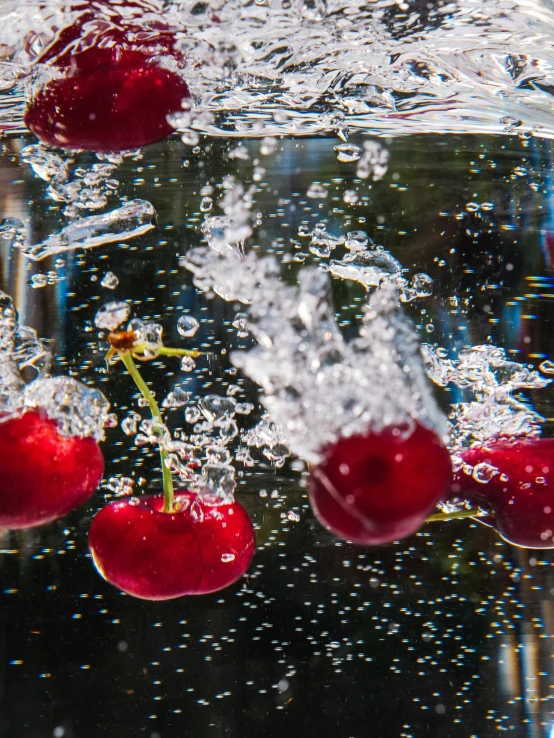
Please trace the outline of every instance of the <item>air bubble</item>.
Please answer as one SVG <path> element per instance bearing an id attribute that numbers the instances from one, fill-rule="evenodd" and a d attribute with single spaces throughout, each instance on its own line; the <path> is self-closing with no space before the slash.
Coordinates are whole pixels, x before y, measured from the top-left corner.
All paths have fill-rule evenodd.
<path id="1" fill-rule="evenodd" d="M 194 336 L 198 330 L 199 326 L 199 323 L 193 316 L 185 314 L 178 319 L 177 325 L 177 329 L 179 333 L 182 337 L 189 338 Z"/>

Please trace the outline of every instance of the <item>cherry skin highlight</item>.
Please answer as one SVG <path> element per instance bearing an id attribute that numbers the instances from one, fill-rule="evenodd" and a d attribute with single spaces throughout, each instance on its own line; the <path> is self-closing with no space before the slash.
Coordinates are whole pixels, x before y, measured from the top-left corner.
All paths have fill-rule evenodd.
<path id="1" fill-rule="evenodd" d="M 472 468 L 465 471 L 463 467 L 455 474 L 453 489 L 455 496 L 483 504 L 493 510 L 493 517 L 480 520 L 493 526 L 502 538 L 515 545 L 527 548 L 554 548 L 554 439 L 532 438 L 515 438 L 494 440 L 464 451 L 461 456 L 465 464 Z M 476 480 L 489 478 L 487 482 Z"/>
<path id="2" fill-rule="evenodd" d="M 89 534 L 89 546 L 96 568 L 107 581 L 128 594 L 145 600 L 165 600 L 187 595 L 199 595 L 218 591 L 232 584 L 247 571 L 255 551 L 255 538 L 252 523 L 246 511 L 238 502 L 220 505 L 207 505 L 195 492 L 177 492 L 175 496 L 175 513 L 163 513 L 163 495 L 127 499 L 111 503 L 100 510 L 93 520 Z"/>
<path id="3" fill-rule="evenodd" d="M 181 110 L 181 101 L 190 95 L 187 84 L 176 70 L 185 62 L 176 49 L 174 35 L 164 24 L 133 25 L 117 15 L 109 17 L 85 11 L 71 26 L 60 31 L 54 41 L 37 60 L 37 64 L 52 67 L 62 76 L 50 79 L 34 94 L 26 109 L 25 124 L 44 143 L 69 149 L 82 149 L 100 152 L 113 152 L 137 148 L 161 139 L 174 131 L 167 121 L 168 114 Z M 168 69 L 156 62 L 157 55 L 172 59 L 176 71 Z"/>
<path id="4" fill-rule="evenodd" d="M 309 498 L 315 515 L 323 525 L 342 539 L 365 545 L 383 544 L 408 536 L 419 528 L 436 505 L 447 493 L 452 481 L 452 469 L 449 453 L 436 434 L 417 422 L 412 432 L 390 427 L 378 433 L 370 432 L 341 439 L 324 451 L 324 460 L 310 473 Z"/>
<path id="5" fill-rule="evenodd" d="M 1 463 L 0 486 L 0 528 L 18 529 L 34 527 L 61 517 L 87 500 L 98 486 L 104 472 L 104 462 L 101 450 L 93 438 L 66 437 L 59 434 L 56 423 L 45 415 L 35 411 L 27 411 L 21 416 L 0 421 L 0 443 Z"/>

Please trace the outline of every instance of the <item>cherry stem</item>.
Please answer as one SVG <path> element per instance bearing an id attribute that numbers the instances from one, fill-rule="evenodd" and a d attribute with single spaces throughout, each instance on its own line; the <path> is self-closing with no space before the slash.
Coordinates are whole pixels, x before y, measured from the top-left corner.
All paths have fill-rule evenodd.
<path id="1" fill-rule="evenodd" d="M 163 434 L 163 419 L 158 405 L 155 399 L 142 377 L 139 370 L 134 361 L 130 351 L 117 351 L 120 357 L 139 390 L 149 406 L 153 420 L 156 421 L 155 425 L 153 429 L 161 441 Z M 164 502 L 162 510 L 165 514 L 174 512 L 174 495 L 173 482 L 171 472 L 166 462 L 168 455 L 160 441 L 159 450 L 162 470 Z M 156 427 L 157 422 L 162 427 Z"/>
<path id="2" fill-rule="evenodd" d="M 459 511 L 455 511 L 448 513 L 439 513 L 429 516 L 425 521 L 425 523 L 447 521 L 459 519 L 478 518 L 483 517 L 484 513 L 482 510 L 461 510 Z"/>
<path id="3" fill-rule="evenodd" d="M 198 357 L 204 354 L 201 352 L 194 350 L 175 348 L 170 348 L 163 346 L 158 346 L 156 349 L 156 356 L 160 355 L 169 356 L 183 356 Z M 146 359 L 154 358 L 146 352 L 146 344 L 137 343 L 132 347 L 132 352 L 137 358 L 141 358 L 137 355 L 143 354 Z"/>

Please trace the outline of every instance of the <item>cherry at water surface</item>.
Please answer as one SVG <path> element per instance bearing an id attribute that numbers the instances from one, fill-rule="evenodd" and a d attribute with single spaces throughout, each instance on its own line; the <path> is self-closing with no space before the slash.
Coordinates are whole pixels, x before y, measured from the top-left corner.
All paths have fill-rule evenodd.
<path id="1" fill-rule="evenodd" d="M 460 455 L 465 465 L 455 475 L 453 490 L 456 497 L 472 500 L 493 510 L 493 517 L 482 519 L 492 525 L 504 539 L 513 544 L 528 548 L 554 548 L 554 439 L 534 438 L 495 439 L 466 450 Z"/>
<path id="2" fill-rule="evenodd" d="M 315 513 L 322 524 L 342 539 L 365 545 L 384 544 L 407 536 L 416 531 L 436 505 L 448 492 L 452 479 L 450 455 L 435 432 L 419 423 L 415 423 L 413 429 L 389 427 L 379 432 L 369 432 L 340 439 L 323 451 L 323 461 L 310 472 L 309 497 Z"/>
<path id="3" fill-rule="evenodd" d="M 110 13 L 101 13 L 101 4 L 94 9 L 83 12 L 72 25 L 58 32 L 54 40 L 37 59 L 36 64 L 53 67 L 60 76 L 49 80 L 35 92 L 26 109 L 25 124 L 42 141 L 53 146 L 102 152 L 116 152 L 140 147 L 161 139 L 174 132 L 167 120 L 168 114 L 181 110 L 181 101 L 189 96 L 189 90 L 179 71 L 184 65 L 184 59 L 176 48 L 175 32 L 161 22 L 141 22 L 140 15 L 129 19 L 117 14 L 115 6 Z M 167 69 L 156 57 L 168 59 L 175 69 Z"/>
<path id="4" fill-rule="evenodd" d="M 175 493 L 175 513 L 163 513 L 163 496 L 159 495 L 125 499 L 111 503 L 100 510 L 93 520 L 89 534 L 89 546 L 97 569 L 107 581 L 128 594 L 147 600 L 165 600 L 187 595 L 199 595 L 218 591 L 232 584 L 247 571 L 255 551 L 255 539 L 253 527 L 247 512 L 238 502 L 216 505 L 207 504 L 195 493 L 183 491 Z"/>
<path id="5" fill-rule="evenodd" d="M 104 462 L 101 450 L 93 438 L 68 437 L 61 435 L 55 422 L 42 413 L 35 411 L 27 411 L 21 416 L 0 421 L 0 443 L 1 463 L 0 486 L 0 527 L 14 529 L 34 527 L 61 517 L 87 500 L 98 486 L 103 474 Z"/>

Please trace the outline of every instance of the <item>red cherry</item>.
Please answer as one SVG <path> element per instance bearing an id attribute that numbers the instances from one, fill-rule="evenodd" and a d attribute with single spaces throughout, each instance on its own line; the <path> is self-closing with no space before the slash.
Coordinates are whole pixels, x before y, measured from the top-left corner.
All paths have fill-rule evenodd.
<path id="1" fill-rule="evenodd" d="M 381 544 L 397 540 L 411 534 L 421 526 L 428 514 L 443 497 L 452 481 L 452 471 L 449 453 L 436 434 L 417 422 L 411 433 L 390 427 L 378 433 L 370 432 L 341 439 L 324 451 L 324 461 L 312 470 L 310 478 L 309 497 L 316 516 L 324 526 L 343 539 L 366 545 Z"/>
<path id="2" fill-rule="evenodd" d="M 108 582 L 135 597 L 151 600 L 165 600 L 187 595 L 198 595 L 217 591 L 230 585 L 242 576 L 249 567 L 255 551 L 255 538 L 252 523 L 246 511 L 238 502 L 220 505 L 207 505 L 196 493 L 178 492 L 175 496 L 176 513 L 162 513 L 163 495 L 127 499 L 109 504 L 100 510 L 93 520 L 89 534 L 89 546 L 97 569 Z"/>
<path id="3" fill-rule="evenodd" d="M 158 55 L 171 56 L 176 66 L 182 65 L 183 59 L 175 49 L 175 36 L 166 25 L 158 24 L 146 26 L 129 25 L 120 17 L 107 19 L 87 11 L 71 26 L 62 30 L 51 45 L 42 54 L 36 62 L 56 68 L 64 76 L 49 81 L 35 93 L 26 110 L 25 123 L 43 142 L 64 148 L 111 152 L 137 148 L 161 139 L 174 131 L 167 121 L 168 114 L 181 110 L 181 101 L 190 95 L 187 84 L 179 74 L 152 61 Z"/>
<path id="4" fill-rule="evenodd" d="M 84 502 L 91 496 L 102 478 L 104 467 L 102 452 L 94 439 L 60 436 L 55 422 L 39 412 L 29 411 L 18 417 L 0 421 L 0 447 L 2 455 L 2 471 L 0 475 L 0 527 L 15 529 L 32 527 L 46 523 L 64 515 Z"/>
<path id="5" fill-rule="evenodd" d="M 528 548 L 554 548 L 554 439 L 517 438 L 496 440 L 468 449 L 461 454 L 464 463 L 472 467 L 472 471 L 461 469 L 456 473 L 453 488 L 457 497 L 469 498 L 490 507 L 495 515 L 490 522 L 504 539 L 513 544 Z"/>

